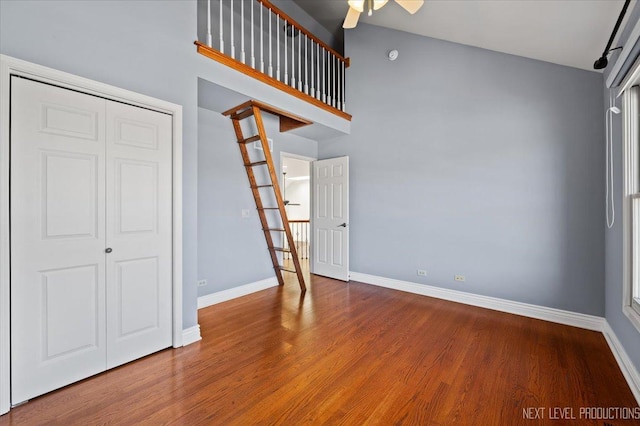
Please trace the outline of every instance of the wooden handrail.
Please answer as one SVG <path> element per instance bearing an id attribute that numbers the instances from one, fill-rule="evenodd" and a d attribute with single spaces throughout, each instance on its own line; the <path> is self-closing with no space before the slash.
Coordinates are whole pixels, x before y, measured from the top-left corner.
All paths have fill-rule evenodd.
<path id="1" fill-rule="evenodd" d="M 339 53 L 309 31 L 300 24 L 294 19 L 288 15 L 276 6 L 272 4 L 269 0 L 257 0 L 257 1 L 273 11 L 278 15 L 283 18 L 289 23 L 295 27 L 301 32 L 321 46 L 326 50 L 330 52 L 340 61 L 344 63 L 346 68 L 350 67 L 350 62 L 349 58 L 345 58 Z"/>
<path id="2" fill-rule="evenodd" d="M 198 41 L 193 42 L 197 47 L 197 52 L 203 55 L 235 69 L 251 77 L 314 105 L 322 109 L 347 120 L 351 121 L 352 116 L 349 114 L 323 102 L 312 96 L 306 94 L 292 87 L 285 83 L 258 71 L 245 64 Z"/>
<path id="3" fill-rule="evenodd" d="M 311 221 L 308 219 L 304 220 L 289 220 L 289 223 L 308 223 Z"/>

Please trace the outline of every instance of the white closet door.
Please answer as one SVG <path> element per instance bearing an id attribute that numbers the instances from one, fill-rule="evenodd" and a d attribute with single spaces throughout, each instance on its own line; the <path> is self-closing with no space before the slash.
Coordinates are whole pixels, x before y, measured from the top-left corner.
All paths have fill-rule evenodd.
<path id="1" fill-rule="evenodd" d="M 12 403 L 15 404 L 105 370 L 106 361 L 105 338 L 105 169 L 105 100 L 95 97 L 13 76 L 11 83 L 11 326 Z"/>
<path id="2" fill-rule="evenodd" d="M 172 155 L 172 116 L 119 103 L 107 101 L 107 113 L 106 149 L 107 155 L 107 252 L 107 314 L 107 368 L 111 368 L 172 345 Z"/>
<path id="3" fill-rule="evenodd" d="M 168 115 L 13 76 L 11 90 L 11 331 L 12 404 L 18 403 L 170 346 L 172 339 L 172 120 Z"/>

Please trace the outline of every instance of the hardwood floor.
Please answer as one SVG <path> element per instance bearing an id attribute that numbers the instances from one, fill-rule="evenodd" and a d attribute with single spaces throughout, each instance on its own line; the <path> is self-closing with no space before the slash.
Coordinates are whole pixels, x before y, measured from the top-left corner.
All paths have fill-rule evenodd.
<path id="1" fill-rule="evenodd" d="M 510 425 L 604 425 L 603 421 L 580 419 L 580 407 L 638 407 L 601 333 L 580 329 L 357 283 L 349 284 L 315 276 L 308 280 L 309 291 L 301 298 L 294 274 L 285 287 L 273 288 L 198 311 L 203 340 L 184 348 L 166 350 L 33 400 L 0 418 L 0 425 L 184 424 L 189 425 L 313 424 Z M 640 421 L 605 420 L 609 425 L 640 424 Z M 560 420 L 560 414 L 575 416 L 575 420 Z"/>

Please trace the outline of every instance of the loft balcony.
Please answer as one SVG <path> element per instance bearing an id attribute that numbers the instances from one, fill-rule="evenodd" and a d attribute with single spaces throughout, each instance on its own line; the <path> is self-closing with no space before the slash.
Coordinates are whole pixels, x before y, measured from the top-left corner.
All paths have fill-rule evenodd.
<path id="1" fill-rule="evenodd" d="M 341 121 L 351 121 L 351 115 L 347 113 L 346 86 L 346 74 L 350 61 L 309 31 L 280 9 L 267 0 L 200 0 L 200 40 L 195 42 L 199 53 L 241 73 L 332 114 Z"/>

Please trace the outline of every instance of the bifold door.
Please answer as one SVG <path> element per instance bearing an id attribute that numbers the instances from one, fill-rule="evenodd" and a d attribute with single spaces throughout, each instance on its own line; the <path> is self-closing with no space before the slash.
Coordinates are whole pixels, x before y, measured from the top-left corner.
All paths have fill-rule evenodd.
<path id="1" fill-rule="evenodd" d="M 13 76 L 11 82 L 11 343 L 12 405 L 169 346 L 172 340 L 171 179 L 172 133 L 170 116 L 66 89 Z"/>

